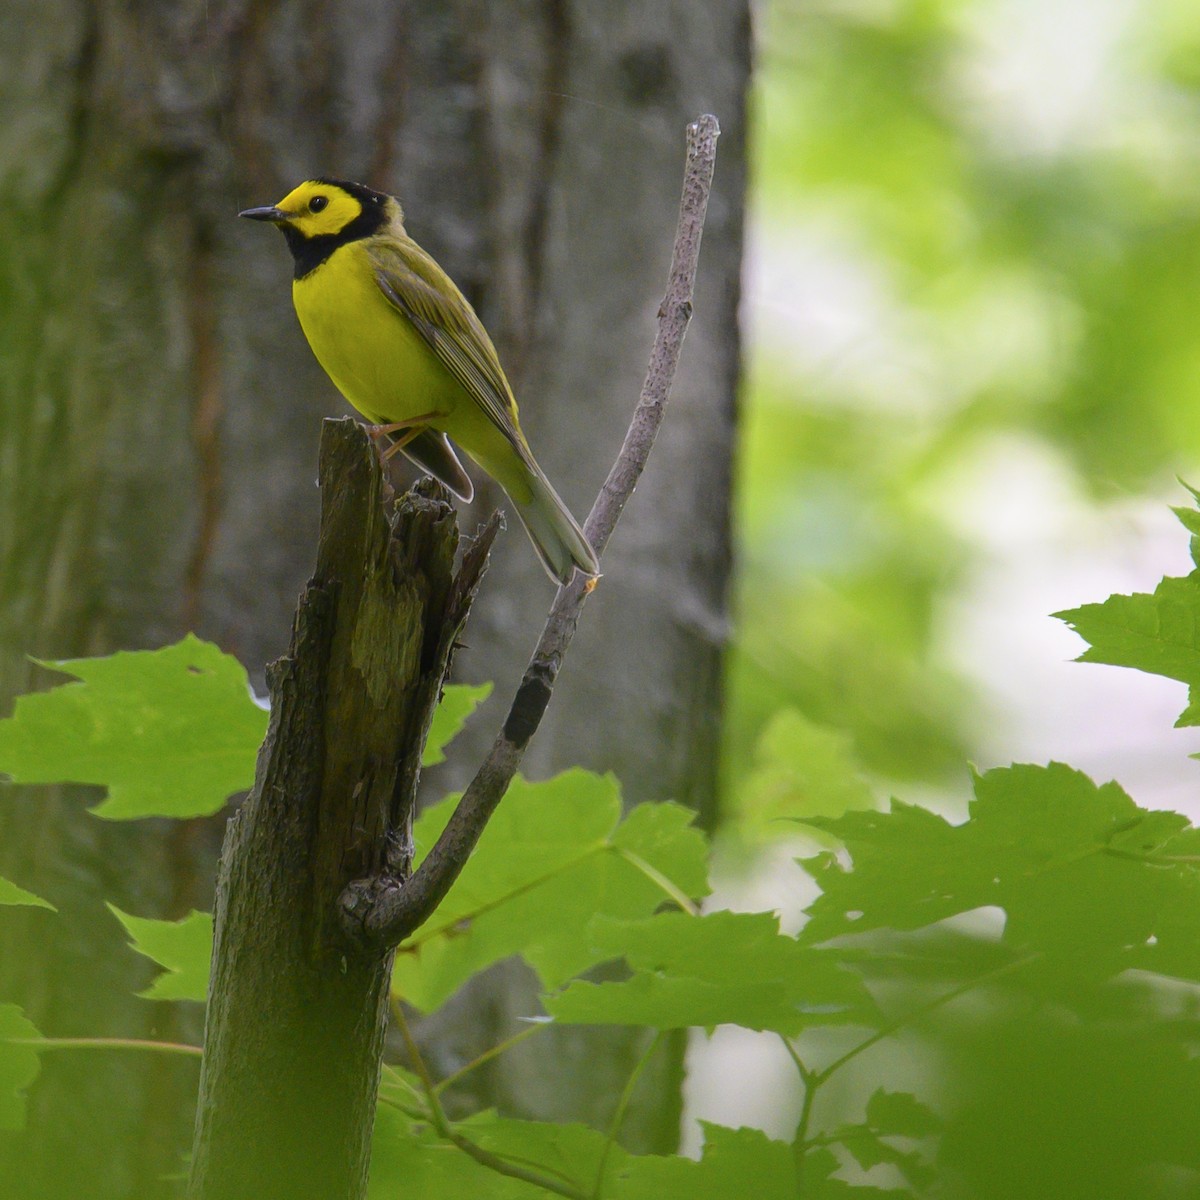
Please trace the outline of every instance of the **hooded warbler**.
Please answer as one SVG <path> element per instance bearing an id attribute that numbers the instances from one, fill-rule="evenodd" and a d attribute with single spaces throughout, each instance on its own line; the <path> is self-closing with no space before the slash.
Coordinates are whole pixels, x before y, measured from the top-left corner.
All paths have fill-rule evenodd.
<path id="1" fill-rule="evenodd" d="M 576 566 L 589 575 L 598 574 L 598 560 L 582 531 L 537 464 L 518 423 L 518 408 L 489 336 L 467 299 L 441 268 L 405 231 L 401 206 L 395 198 L 349 181 L 321 177 L 300 184 L 275 206 L 245 209 L 239 216 L 274 223 L 283 233 L 294 259 L 293 301 L 301 326 L 318 361 L 344 396 L 379 432 L 394 436 L 392 449 L 398 449 L 466 501 L 474 491 L 448 437 L 505 489 L 548 573 L 561 582 L 568 582 Z"/>

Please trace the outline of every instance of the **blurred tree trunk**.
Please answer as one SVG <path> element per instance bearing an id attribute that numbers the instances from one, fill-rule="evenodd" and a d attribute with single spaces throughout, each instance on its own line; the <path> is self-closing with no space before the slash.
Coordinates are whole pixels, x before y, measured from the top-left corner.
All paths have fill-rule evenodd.
<path id="1" fill-rule="evenodd" d="M 687 119 L 713 110 L 724 128 L 692 328 L 672 411 L 644 483 L 631 503 L 527 770 L 542 775 L 574 763 L 617 772 L 631 800 L 678 798 L 712 819 L 729 551 L 729 484 L 739 350 L 737 320 L 749 42 L 747 0 L 637 4 L 629 0 L 411 0 L 182 0 L 118 4 L 109 0 L 15 0 L 5 8 L 0 53 L 0 167 L 7 209 L 0 264 L 0 711 L 42 674 L 26 660 L 159 645 L 192 627 L 239 656 L 255 676 L 285 647 L 295 598 L 314 560 L 318 417 L 344 407 L 306 349 L 287 297 L 291 263 L 280 241 L 233 217 L 241 206 L 275 201 L 298 180 L 321 172 L 360 179 L 401 195 L 413 234 L 457 277 L 498 339 L 539 461 L 581 518 L 616 452 L 638 388 L 667 271 Z M 39 788 L 0 795 L 0 872 L 54 900 L 63 912 L 0 912 L 0 1001 L 20 1002 L 45 1033 L 198 1038 L 199 1013 L 132 997 L 149 973 L 128 951 L 102 900 L 141 915 L 173 917 L 209 903 L 221 822 L 106 824 L 83 813 L 84 796 Z M 0 1173 L 14 1198 L 168 1196 L 190 1133 L 194 1064 L 112 1054 L 48 1056 L 30 1101 L 30 1133 L 0 1136 Z M 613 1085 L 637 1055 L 624 1036 L 602 1047 L 587 1039 L 504 1057 L 477 1086 L 513 1111 L 607 1121 Z M 461 675 L 512 691 L 552 594 L 517 528 L 503 540 L 458 661 Z M 435 1055 L 468 1056 L 530 1010 L 532 995 L 520 972 L 498 972 L 429 1026 Z M 652 1078 L 629 1122 L 642 1146 L 673 1144 L 677 1113 L 658 1102 L 679 1057 Z M 499 716 L 484 716 L 431 789 L 459 783 Z M 481 486 L 480 513 L 503 497 Z"/>

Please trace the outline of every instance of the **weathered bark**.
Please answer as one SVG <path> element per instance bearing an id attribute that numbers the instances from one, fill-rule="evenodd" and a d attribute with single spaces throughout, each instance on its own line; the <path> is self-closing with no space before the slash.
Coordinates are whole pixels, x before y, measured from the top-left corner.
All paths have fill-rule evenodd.
<path id="1" fill-rule="evenodd" d="M 365 1192 L 376 1095 L 386 1026 L 391 954 L 362 954 L 342 933 L 338 897 L 347 883 L 369 872 L 405 879 L 411 867 L 411 825 L 422 749 L 456 637 L 462 628 L 496 525 L 467 552 L 457 577 L 453 569 L 458 527 L 441 485 L 424 483 L 385 511 L 377 457 L 361 426 L 347 421 L 326 424 L 321 457 L 322 517 L 315 574 L 300 600 L 288 654 L 269 671 L 272 715 L 253 790 L 228 827 L 217 889 L 216 937 L 190 1192 L 198 1200 L 318 1196 L 325 1200 L 358 1200 Z"/>
<path id="2" fill-rule="evenodd" d="M 316 531 L 315 446 L 319 417 L 343 407 L 304 345 L 287 300 L 287 254 L 233 216 L 241 206 L 272 201 L 303 176 L 323 171 L 362 179 L 401 195 L 415 234 L 465 287 L 499 340 L 538 459 L 579 514 L 615 455 L 645 360 L 670 246 L 681 126 L 699 110 L 718 113 L 724 132 L 688 355 L 677 388 L 677 410 L 606 560 L 606 577 L 526 768 L 538 775 L 578 762 L 618 773 L 632 799 L 674 797 L 712 812 L 728 548 L 728 488 L 738 354 L 737 311 L 749 33 L 747 0 L 637 4 L 632 0 L 174 0 L 170 3 L 12 0 L 0 21 L 0 160 L 9 234 L 0 243 L 0 708 L 37 678 L 24 655 L 58 657 L 161 644 L 191 627 L 240 656 L 260 681 L 260 664 L 280 653 Z M 195 1009 L 136 1000 L 150 968 L 128 954 L 101 900 L 141 915 L 171 917 L 208 905 L 220 823 L 110 825 L 84 816 L 78 797 L 40 791 L 0 797 L 0 871 L 58 902 L 64 915 L 10 912 L 0 924 L 0 999 L 20 1002 L 49 1034 L 199 1037 Z M 0 1174 L 25 1196 L 165 1197 L 185 1146 L 195 1068 L 183 1061 L 50 1057 L 31 1099 L 30 1134 L 0 1138 Z M 623 1034 L 610 1047 L 535 1039 L 473 1077 L 478 1099 L 521 1112 L 607 1121 L 610 1091 L 631 1062 Z M 551 594 L 517 531 L 505 537 L 460 670 L 510 696 Z M 469 1057 L 534 1004 L 527 980 L 500 975 L 437 1018 L 446 1062 Z M 652 1085 L 629 1121 L 654 1146 L 671 1142 L 675 1117 Z M 464 736 L 462 762 L 477 763 L 496 723 L 483 715 Z M 500 497 L 481 488 L 481 512 Z"/>

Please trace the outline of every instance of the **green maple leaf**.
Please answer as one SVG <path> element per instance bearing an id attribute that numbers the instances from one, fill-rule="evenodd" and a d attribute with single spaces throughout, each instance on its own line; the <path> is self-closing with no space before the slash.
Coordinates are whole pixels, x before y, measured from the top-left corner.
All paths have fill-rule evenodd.
<path id="1" fill-rule="evenodd" d="M 154 816 L 191 817 L 217 812 L 232 794 L 247 789 L 253 782 L 255 756 L 266 730 L 267 714 L 252 700 L 244 667 L 214 646 L 189 635 L 180 642 L 156 651 L 121 652 L 105 657 L 46 662 L 41 665 L 75 676 L 77 681 L 18 698 L 13 717 L 0 722 L 0 769 L 18 783 L 71 782 L 106 786 L 109 795 L 93 812 L 115 820 Z"/>
<path id="2" fill-rule="evenodd" d="M 1129 667 L 1183 682 L 1189 686 L 1189 704 L 1177 721 L 1178 727 L 1200 724 L 1200 570 L 1187 576 L 1164 578 L 1152 594 L 1112 595 L 1106 600 L 1053 614 L 1088 642 L 1090 646 L 1076 661 Z"/>
<path id="3" fill-rule="evenodd" d="M 899 1136 L 911 1138 L 923 1138 L 939 1133 L 943 1127 L 943 1123 L 936 1113 L 909 1093 L 888 1092 L 881 1088 L 871 1095 L 867 1105 L 866 1118 L 869 1126 L 882 1136 Z"/>
<path id="4" fill-rule="evenodd" d="M 136 917 L 123 912 L 111 903 L 108 908 L 120 922 L 132 940 L 130 945 L 138 953 L 150 959 L 165 969 L 149 988 L 139 994 L 145 999 L 206 1001 L 207 996 L 213 941 L 213 917 L 209 913 L 194 911 L 177 922 Z"/>
<path id="5" fill-rule="evenodd" d="M 77 681 L 18 698 L 12 718 L 0 721 L 0 769 L 15 782 L 96 784 L 107 788 L 107 798 L 91 811 L 110 820 L 161 816 L 188 818 L 216 813 L 232 795 L 253 785 L 257 752 L 267 730 L 268 715 L 251 696 L 245 670 L 237 660 L 190 634 L 176 644 L 154 651 L 121 652 L 102 657 L 46 662 L 41 665 L 74 676 Z M 435 714 L 423 758 L 425 766 L 442 761 L 444 748 L 491 689 L 491 685 L 449 685 Z"/>
<path id="6" fill-rule="evenodd" d="M 815 724 L 797 710 L 785 709 L 775 714 L 760 737 L 755 751 L 756 767 L 737 789 L 738 801 L 747 821 L 777 836 L 788 831 L 782 819 L 811 815 L 835 816 L 852 809 L 874 808 L 876 801 L 853 756 L 851 740 L 847 734 Z"/>
<path id="7" fill-rule="evenodd" d="M 703 916 L 667 912 L 642 921 L 621 921 L 599 916 L 590 924 L 590 938 L 600 958 L 623 956 L 633 970 L 632 978 L 619 982 L 572 982 L 561 994 L 545 998 L 546 1009 L 559 1022 L 645 1025 L 661 1029 L 732 1024 L 794 1036 L 811 1025 L 868 1020 L 875 1009 L 859 977 L 844 969 L 837 954 L 808 947 L 780 932 L 775 914 L 718 912 Z"/>
<path id="8" fill-rule="evenodd" d="M 544 1200 L 548 1192 L 535 1183 L 505 1175 L 475 1160 L 457 1147 L 440 1139 L 428 1121 L 415 1120 L 381 1096 L 372 1145 L 369 1200 L 390 1200 L 400 1194 L 407 1200 L 445 1200 L 449 1197 L 469 1197 L 473 1200 Z M 496 1159 L 588 1195 L 604 1161 L 607 1179 L 629 1159 L 618 1145 L 610 1145 L 605 1135 L 582 1125 L 516 1120 L 485 1111 L 455 1124 L 456 1131 Z"/>
<path id="9" fill-rule="evenodd" d="M 42 1036 L 35 1026 L 26 1019 L 19 1007 L 9 1004 L 0 1004 L 0 1130 L 15 1130 L 23 1128 L 25 1115 L 25 1091 L 37 1077 L 41 1066 L 36 1045 L 31 1044 Z"/>
<path id="10" fill-rule="evenodd" d="M 746 1128 L 732 1129 L 701 1121 L 705 1137 L 702 1155 L 698 1161 L 678 1156 L 629 1156 L 615 1174 L 611 1192 L 604 1192 L 615 1200 L 663 1200 L 667 1197 L 691 1200 L 728 1200 L 735 1197 L 752 1197 L 756 1200 L 795 1200 L 798 1193 L 792 1148 L 786 1143 L 771 1140 L 762 1131 Z"/>
<path id="11" fill-rule="evenodd" d="M 847 868 L 835 853 L 822 853 L 802 863 L 822 888 L 800 938 L 810 944 L 880 928 L 914 930 L 981 907 L 994 906 L 1005 911 L 1004 941 L 1015 950 L 1045 957 L 1049 973 L 1071 966 L 1102 977 L 1136 964 L 1191 978 L 1200 974 L 1200 834 L 1179 814 L 1141 810 L 1116 783 L 1098 784 L 1062 764 L 1001 768 L 977 777 L 968 820 L 956 826 L 928 811 L 896 803 L 888 813 L 850 813 L 835 819 L 812 818 L 808 822 L 842 840 L 852 864 Z"/>
<path id="12" fill-rule="evenodd" d="M 437 1007 L 473 974 L 494 962 L 518 953 L 533 967 L 547 988 L 555 987 L 599 961 L 587 938 L 588 923 L 598 913 L 631 918 L 650 914 L 674 892 L 686 899 L 706 894 L 706 846 L 703 836 L 691 826 L 692 813 L 674 804 L 640 805 L 623 817 L 616 780 L 575 769 L 543 783 L 516 778 L 463 871 L 429 923 L 399 949 L 394 970 L 393 989 L 408 1002 L 425 1011 Z M 420 856 L 427 852 L 448 820 L 457 798 L 452 797 L 422 814 L 413 832 Z"/>
<path id="13" fill-rule="evenodd" d="M 423 753 L 422 766 L 426 767 L 438 764 L 445 760 L 445 748 L 461 730 L 478 705 L 488 698 L 492 691 L 492 683 L 487 683 L 480 685 L 447 685 L 434 715 Z"/>
<path id="14" fill-rule="evenodd" d="M 43 907 L 53 911 L 57 911 L 54 905 L 38 896 L 19 887 L 7 879 L 0 877 L 0 905 L 17 906 Z"/>

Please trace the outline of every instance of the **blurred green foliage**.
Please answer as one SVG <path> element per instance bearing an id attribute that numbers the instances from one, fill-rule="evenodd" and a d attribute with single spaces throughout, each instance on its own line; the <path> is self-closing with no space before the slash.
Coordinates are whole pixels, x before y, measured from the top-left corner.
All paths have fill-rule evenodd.
<path id="1" fill-rule="evenodd" d="M 725 785 L 736 796 L 761 733 L 781 706 L 848 733 L 867 767 L 889 779 L 943 780 L 970 754 L 973 718 L 969 684 L 954 677 L 936 635 L 938 607 L 962 580 L 978 549 L 923 499 L 968 451 L 1007 431 L 1035 437 L 1059 455 L 1098 502 L 1189 474 L 1200 455 L 1200 7 L 1187 0 L 1118 4 L 1098 0 L 771 0 L 759 11 L 759 59 L 754 101 L 751 350 L 746 423 L 740 457 L 738 639 L 731 663 Z"/>

